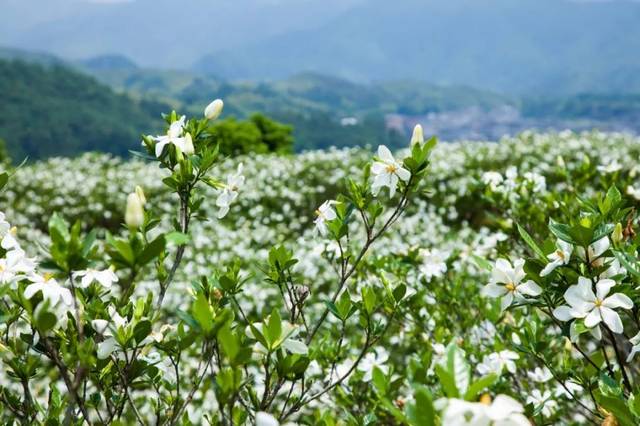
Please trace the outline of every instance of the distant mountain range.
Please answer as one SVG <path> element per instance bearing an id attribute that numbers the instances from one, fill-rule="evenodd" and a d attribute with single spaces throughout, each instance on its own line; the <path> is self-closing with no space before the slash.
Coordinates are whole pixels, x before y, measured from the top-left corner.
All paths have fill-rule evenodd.
<path id="1" fill-rule="evenodd" d="M 177 3 L 172 0 L 139 0 L 123 2 L 96 3 L 85 0 L 0 0 L 3 15 L 0 36 L 4 44 L 56 53 L 66 58 L 80 59 L 103 54 L 123 54 L 145 67 L 198 71 L 226 80 L 256 80 L 281 79 L 306 71 L 337 76 L 359 82 L 408 79 L 448 85 L 464 85 L 510 94 L 560 95 L 584 92 L 613 93 L 640 93 L 640 2 L 628 0 L 593 1 L 549 0 L 238 0 L 231 1 L 187 0 Z"/>
<path id="2" fill-rule="evenodd" d="M 414 124 L 421 123 L 427 134 L 437 135 L 444 140 L 492 140 L 527 129 L 596 129 L 640 132 L 640 94 L 592 93 L 562 96 L 507 96 L 459 85 L 439 85 L 409 80 L 390 81 L 363 84 L 337 77 L 310 72 L 300 73 L 285 79 L 268 81 L 229 81 L 200 72 L 142 68 L 122 55 L 103 55 L 80 61 L 66 61 L 48 54 L 0 48 L 0 138 L 5 139 L 14 159 L 69 155 L 90 150 L 104 151 L 122 155 L 139 147 L 140 133 L 158 131 L 160 113 L 174 109 L 193 116 L 200 116 L 205 105 L 218 96 L 225 100 L 225 117 L 248 118 L 253 112 L 261 112 L 280 122 L 294 125 L 295 150 L 327 148 L 331 146 L 359 146 L 383 144 L 394 147 L 404 146 Z"/>

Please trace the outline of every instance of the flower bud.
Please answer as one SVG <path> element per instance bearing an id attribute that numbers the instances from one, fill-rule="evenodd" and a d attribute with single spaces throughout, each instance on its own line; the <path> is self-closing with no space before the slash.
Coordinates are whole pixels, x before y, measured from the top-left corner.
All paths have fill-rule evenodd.
<path id="1" fill-rule="evenodd" d="M 411 146 L 418 144 L 422 145 L 424 142 L 424 136 L 422 127 L 419 123 L 414 127 L 411 142 Z"/>
<path id="2" fill-rule="evenodd" d="M 191 137 L 190 133 L 186 133 L 184 137 L 185 142 L 184 143 L 184 154 L 188 155 L 192 155 L 195 153 L 195 149 L 193 143 L 192 137 Z"/>
<path id="3" fill-rule="evenodd" d="M 224 104 L 221 99 L 217 99 L 212 102 L 205 108 L 204 113 L 205 117 L 210 120 L 214 120 L 219 117 L 222 111 Z"/>
<path id="4" fill-rule="evenodd" d="M 614 230 L 611 237 L 614 244 L 614 245 L 618 245 L 623 239 L 624 238 L 622 224 L 618 222 L 615 226 Z"/>
<path id="5" fill-rule="evenodd" d="M 138 186 L 135 187 L 135 192 L 139 199 L 143 207 L 146 203 L 146 198 L 144 193 L 142 187 Z"/>
<path id="6" fill-rule="evenodd" d="M 135 193 L 130 193 L 127 199 L 127 203 L 125 215 L 125 222 L 127 226 L 131 229 L 136 229 L 140 227 L 144 222 L 144 212 L 142 203 L 140 197 Z"/>

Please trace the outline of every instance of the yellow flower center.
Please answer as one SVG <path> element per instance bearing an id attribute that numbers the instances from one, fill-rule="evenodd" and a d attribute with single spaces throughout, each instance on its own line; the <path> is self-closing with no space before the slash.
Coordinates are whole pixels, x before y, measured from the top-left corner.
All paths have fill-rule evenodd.
<path id="1" fill-rule="evenodd" d="M 9 231 L 9 232 L 12 236 L 16 236 L 17 234 L 17 227 L 13 226 L 15 227 L 12 227 Z"/>
<path id="2" fill-rule="evenodd" d="M 397 169 L 396 165 L 390 164 L 388 166 L 387 164 L 386 171 L 390 174 L 395 173 Z"/>
<path id="3" fill-rule="evenodd" d="M 513 292 L 516 290 L 516 285 L 514 283 L 510 282 L 505 285 L 505 287 L 508 291 Z"/>
<path id="4" fill-rule="evenodd" d="M 565 255 L 563 251 L 561 250 L 557 250 L 556 253 L 560 259 L 565 260 Z"/>
<path id="5" fill-rule="evenodd" d="M 48 272 L 43 275 L 44 281 L 46 282 L 53 278 L 54 275 L 53 274 Z"/>
<path id="6" fill-rule="evenodd" d="M 595 306 L 599 308 L 600 307 L 602 306 L 603 302 L 603 301 L 598 298 L 596 298 L 595 302 Z"/>

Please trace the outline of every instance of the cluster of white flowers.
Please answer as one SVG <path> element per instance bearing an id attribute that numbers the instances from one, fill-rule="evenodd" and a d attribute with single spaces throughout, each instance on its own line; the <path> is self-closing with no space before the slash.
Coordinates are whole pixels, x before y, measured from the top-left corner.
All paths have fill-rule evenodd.
<path id="1" fill-rule="evenodd" d="M 497 395 L 493 401 L 489 402 L 470 402 L 458 399 L 438 400 L 436 404 L 442 408 L 442 424 L 449 426 L 530 426 L 531 424 L 525 415 L 523 406 L 511 397 L 504 395 Z"/>

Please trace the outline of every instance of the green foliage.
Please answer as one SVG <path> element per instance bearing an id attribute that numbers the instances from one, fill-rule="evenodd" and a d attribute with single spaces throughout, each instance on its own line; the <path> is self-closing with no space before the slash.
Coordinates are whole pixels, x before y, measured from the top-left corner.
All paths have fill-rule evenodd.
<path id="1" fill-rule="evenodd" d="M 226 155 L 240 155 L 250 153 L 270 153 L 270 152 L 282 154 L 291 153 L 293 148 L 293 138 L 292 134 L 293 128 L 270 119 L 262 114 L 253 114 L 247 121 L 238 121 L 232 118 L 219 121 L 212 127 L 211 132 L 219 143 L 220 152 Z"/>

